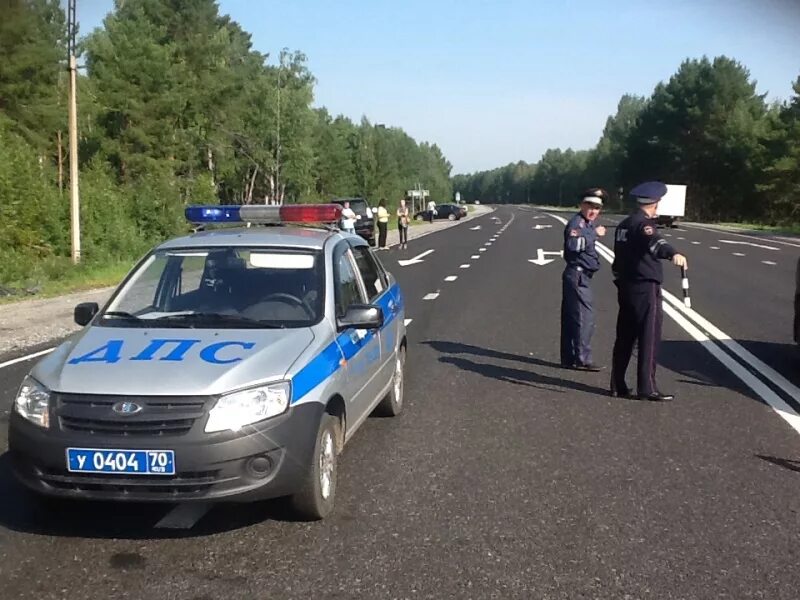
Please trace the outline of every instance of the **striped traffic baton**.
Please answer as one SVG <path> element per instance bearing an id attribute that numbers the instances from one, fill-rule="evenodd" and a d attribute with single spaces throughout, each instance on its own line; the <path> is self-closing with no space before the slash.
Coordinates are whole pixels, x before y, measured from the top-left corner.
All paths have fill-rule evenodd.
<path id="1" fill-rule="evenodd" d="M 684 304 L 687 308 L 691 308 L 691 301 L 689 291 L 689 283 L 685 267 L 681 267 L 682 287 Z"/>

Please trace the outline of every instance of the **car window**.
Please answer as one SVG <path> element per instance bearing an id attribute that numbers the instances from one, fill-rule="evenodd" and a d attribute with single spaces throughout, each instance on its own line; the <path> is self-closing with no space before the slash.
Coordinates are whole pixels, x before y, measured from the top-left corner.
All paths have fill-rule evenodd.
<path id="1" fill-rule="evenodd" d="M 353 249 L 353 252 L 370 302 L 374 301 L 387 287 L 387 283 L 384 278 L 370 249 L 365 246 L 359 246 Z"/>
<path id="2" fill-rule="evenodd" d="M 157 251 L 139 267 L 101 317 L 103 326 L 218 328 L 222 327 L 285 328 L 310 326 L 322 319 L 324 294 L 324 260 L 320 252 L 254 248 L 219 248 Z"/>
<path id="3" fill-rule="evenodd" d="M 358 280 L 349 251 L 341 254 L 337 261 L 335 269 L 335 299 L 337 312 L 337 316 L 343 316 L 351 305 L 363 302 Z"/>

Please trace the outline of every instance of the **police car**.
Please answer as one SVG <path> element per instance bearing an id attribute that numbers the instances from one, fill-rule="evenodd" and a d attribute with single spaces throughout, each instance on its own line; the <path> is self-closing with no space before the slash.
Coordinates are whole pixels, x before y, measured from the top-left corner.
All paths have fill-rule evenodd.
<path id="1" fill-rule="evenodd" d="M 299 517 L 321 519 L 333 510 L 337 478 L 337 454 L 374 409 L 392 417 L 402 412 L 406 337 L 403 294 L 392 275 L 387 272 L 363 239 L 323 226 L 284 227 L 284 223 L 336 223 L 342 210 L 336 205 L 187 207 L 185 216 L 194 223 L 248 223 L 247 227 L 217 227 L 165 242 L 151 251 L 122 282 L 102 310 L 92 302 L 75 307 L 75 321 L 85 328 L 38 363 L 22 383 L 9 421 L 9 444 L 14 472 L 26 486 L 46 496 L 132 501 L 245 501 L 288 496 Z"/>

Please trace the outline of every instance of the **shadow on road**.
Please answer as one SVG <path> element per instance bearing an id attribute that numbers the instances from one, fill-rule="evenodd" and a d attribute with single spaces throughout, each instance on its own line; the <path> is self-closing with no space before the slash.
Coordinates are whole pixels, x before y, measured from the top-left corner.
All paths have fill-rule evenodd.
<path id="1" fill-rule="evenodd" d="M 447 341 L 427 341 L 423 343 L 445 356 L 440 356 L 438 360 L 442 363 L 452 365 L 462 370 L 472 372 L 482 376 L 517 385 L 522 385 L 554 391 L 552 388 L 562 388 L 561 393 L 571 390 L 592 394 L 608 396 L 608 389 L 585 384 L 577 381 L 544 375 L 532 370 L 512 367 L 483 362 L 477 362 L 470 359 L 453 355 L 464 355 L 520 362 L 530 365 L 551 368 L 561 368 L 560 364 L 547 361 L 528 356 L 524 356 L 462 343 Z"/>
<path id="2" fill-rule="evenodd" d="M 67 500 L 44 498 L 27 490 L 17 481 L 12 472 L 9 453 L 5 452 L 0 457 L 0 528 L 25 533 L 48 536 L 99 539 L 155 539 L 195 537 L 231 531 L 255 525 L 265 521 L 290 521 L 294 520 L 286 502 L 279 500 L 242 505 L 234 504 L 217 504 L 190 529 L 162 529 L 154 526 L 177 505 L 162 503 L 129 503 Z"/>
<path id="3" fill-rule="evenodd" d="M 784 459 L 766 455 L 756 454 L 755 456 L 765 461 L 789 470 L 794 471 L 800 473 L 800 460 Z"/>
<path id="4" fill-rule="evenodd" d="M 694 341 L 668 340 L 662 342 L 659 354 L 659 365 L 682 376 L 681 382 L 697 387 L 729 389 L 762 403 L 762 399 L 736 376 L 732 373 L 704 348 L 703 344 L 713 344 L 713 342 L 698 343 Z M 737 342 L 761 360 L 797 385 L 800 384 L 798 373 L 800 366 L 800 356 L 793 344 L 744 341 Z M 796 410 L 800 410 L 800 405 L 781 394 Z M 737 363 L 741 363 L 737 356 L 733 358 Z"/>

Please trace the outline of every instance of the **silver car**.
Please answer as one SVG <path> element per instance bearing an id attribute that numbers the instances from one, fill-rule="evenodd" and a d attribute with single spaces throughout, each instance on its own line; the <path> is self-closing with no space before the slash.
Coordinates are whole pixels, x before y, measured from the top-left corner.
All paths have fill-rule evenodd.
<path id="1" fill-rule="evenodd" d="M 158 246 L 131 271 L 102 310 L 95 303 L 76 306 L 74 319 L 85 328 L 33 367 L 20 388 L 9 424 L 9 444 L 15 473 L 28 488 L 49 496 L 135 501 L 168 501 L 251 500 L 289 496 L 298 515 L 310 519 L 323 518 L 333 510 L 337 477 L 337 454 L 374 409 L 392 417 L 402 412 L 406 335 L 403 293 L 364 240 L 332 229 L 282 226 L 215 229 L 172 240 Z"/>

